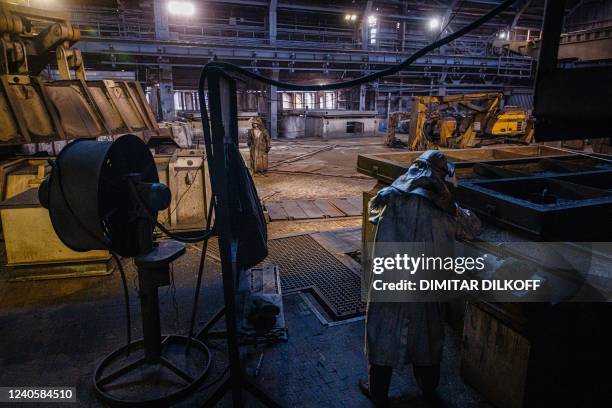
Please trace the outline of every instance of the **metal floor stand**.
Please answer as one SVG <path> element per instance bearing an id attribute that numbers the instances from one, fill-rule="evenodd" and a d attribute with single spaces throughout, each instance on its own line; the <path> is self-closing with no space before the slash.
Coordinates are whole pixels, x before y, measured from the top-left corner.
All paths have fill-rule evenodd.
<path id="1" fill-rule="evenodd" d="M 161 335 L 158 295 L 158 288 L 170 284 L 169 264 L 185 253 L 185 245 L 175 241 L 160 241 L 151 253 L 135 258 L 140 286 L 141 312 L 143 327 L 143 339 L 138 340 L 116 350 L 103 359 L 94 372 L 93 382 L 95 392 L 100 399 L 112 406 L 166 406 L 183 398 L 197 390 L 204 380 L 210 367 L 211 357 L 208 347 L 201 341 L 178 335 Z M 138 386 L 145 387 L 149 385 L 153 387 L 150 376 L 139 378 L 134 371 L 147 366 L 151 368 L 166 369 L 180 379 L 180 384 L 164 395 L 151 398 L 144 392 L 136 398 L 122 398 L 120 390 Z M 206 360 L 195 376 L 189 373 L 188 367 L 180 367 L 171 361 L 169 348 L 180 348 L 178 353 L 187 360 L 199 361 L 203 353 Z M 144 356 L 123 365 L 109 374 L 104 373 L 113 365 L 138 350 L 144 350 Z M 129 376 L 124 386 L 116 381 Z"/>

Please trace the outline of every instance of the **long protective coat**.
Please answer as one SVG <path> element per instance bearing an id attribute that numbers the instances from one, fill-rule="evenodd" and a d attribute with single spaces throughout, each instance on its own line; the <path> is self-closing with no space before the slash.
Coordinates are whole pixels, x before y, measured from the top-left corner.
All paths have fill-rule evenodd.
<path id="1" fill-rule="evenodd" d="M 398 367 L 407 364 L 426 366 L 438 364 L 441 362 L 444 337 L 444 304 L 437 302 L 422 303 L 374 302 L 368 301 L 366 315 L 366 355 L 370 364 Z M 452 242 L 456 237 L 473 238 L 478 232 L 480 224 L 477 218 L 467 211 L 457 208 L 457 215 L 444 211 L 422 196 L 402 192 L 389 186 L 381 191 L 370 203 L 370 214 L 377 224 L 375 243 L 384 242 Z"/>
<path id="2" fill-rule="evenodd" d="M 249 147 L 250 157 L 250 166 L 253 173 L 263 172 L 268 169 L 268 153 L 271 147 L 270 139 L 270 135 L 261 122 L 252 128 L 248 129 L 247 138 L 247 143 Z"/>

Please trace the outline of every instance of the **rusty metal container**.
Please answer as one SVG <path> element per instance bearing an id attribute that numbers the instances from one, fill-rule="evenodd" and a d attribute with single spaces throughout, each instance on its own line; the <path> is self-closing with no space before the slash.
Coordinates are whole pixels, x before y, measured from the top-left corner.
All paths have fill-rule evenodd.
<path id="1" fill-rule="evenodd" d="M 70 80 L 46 81 L 36 77 L 24 75 L 0 75 L 0 145 L 19 145 L 37 143 L 47 143 L 78 138 L 114 137 L 128 133 L 137 134 L 145 140 L 153 133 L 158 132 L 158 127 L 153 114 L 139 83 L 134 81 L 114 81 L 110 80 L 96 81 Z"/>
<path id="2" fill-rule="evenodd" d="M 41 206 L 38 200 L 38 188 L 31 188 L 0 202 L 0 215 L 6 253 L 7 265 L 10 269 L 12 280 L 25 280 L 52 279 L 72 277 L 97 276 L 108 274 L 107 265 L 110 256 L 109 252 L 100 250 L 84 252 L 76 252 L 66 247 L 55 233 L 47 210 Z"/>
<path id="3" fill-rule="evenodd" d="M 172 200 L 168 209 L 158 214 L 158 220 L 165 226 L 174 231 L 181 231 L 198 230 L 204 228 L 207 211 L 207 197 L 210 197 L 210 188 L 208 179 L 206 175 L 206 160 L 202 149 L 178 149 L 171 155 L 155 155 L 160 182 L 168 185 L 172 193 Z"/>

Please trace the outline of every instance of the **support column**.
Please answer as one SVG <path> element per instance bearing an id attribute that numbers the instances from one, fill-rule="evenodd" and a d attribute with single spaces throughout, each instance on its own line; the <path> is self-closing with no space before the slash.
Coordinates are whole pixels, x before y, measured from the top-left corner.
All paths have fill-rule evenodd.
<path id="1" fill-rule="evenodd" d="M 362 49 L 368 49 L 369 45 L 369 31 L 368 18 L 371 13 L 372 7 L 372 0 L 368 0 L 363 14 L 361 23 L 362 23 L 361 29 L 362 29 L 361 35 L 362 45 Z"/>
<path id="2" fill-rule="evenodd" d="M 365 111 L 366 109 L 366 84 L 361 84 L 359 90 L 359 110 L 361 111 Z"/>
<path id="3" fill-rule="evenodd" d="M 270 130 L 269 128 L 271 139 L 278 139 L 278 101 L 279 97 L 277 93 L 277 86 L 270 86 Z M 277 29 L 277 0 L 270 0 L 268 20 L 269 42 L 272 46 L 276 43 Z M 279 77 L 279 69 L 272 69 L 272 78 L 277 81 Z"/>
<path id="4" fill-rule="evenodd" d="M 270 135 L 272 139 L 278 139 L 278 101 L 279 97 L 277 93 L 277 86 L 270 86 Z M 275 68 L 272 72 L 272 78 L 277 81 L 279 77 L 279 70 Z"/>
<path id="5" fill-rule="evenodd" d="M 277 29 L 277 6 L 278 0 L 270 0 L 269 11 L 268 23 L 269 27 L 269 43 L 272 45 L 276 43 Z"/>
<path id="6" fill-rule="evenodd" d="M 369 46 L 369 32 L 368 17 L 371 13 L 373 0 L 368 0 L 365 7 L 364 12 L 362 16 L 361 23 L 361 33 L 362 49 L 366 50 Z M 361 84 L 359 91 L 359 110 L 362 111 L 366 110 L 366 84 Z"/>
<path id="7" fill-rule="evenodd" d="M 159 119 L 170 121 L 176 119 L 176 108 L 174 105 L 174 99 L 173 80 L 172 65 L 168 64 L 159 64 L 159 93 L 160 111 L 158 115 Z M 170 34 L 168 20 L 168 13 L 166 1 L 160 0 L 154 0 L 155 35 L 157 40 L 166 41 L 170 39 Z M 162 61 L 167 62 L 168 60 Z"/>
<path id="8" fill-rule="evenodd" d="M 155 30 L 156 40 L 170 40 L 169 24 L 168 19 L 169 19 L 167 7 L 167 2 L 163 0 L 154 0 L 154 8 Z"/>

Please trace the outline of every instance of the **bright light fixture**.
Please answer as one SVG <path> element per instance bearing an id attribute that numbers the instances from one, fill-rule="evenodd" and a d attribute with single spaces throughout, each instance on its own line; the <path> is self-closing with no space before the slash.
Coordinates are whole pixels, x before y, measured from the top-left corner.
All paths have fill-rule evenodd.
<path id="1" fill-rule="evenodd" d="M 352 14 L 350 19 L 352 20 L 350 21 L 355 21 L 357 19 L 357 15 L 353 14 Z"/>
<path id="2" fill-rule="evenodd" d="M 498 36 L 499 39 L 504 39 L 504 40 L 508 38 L 508 34 L 504 31 L 503 31 L 499 33 Z"/>
<path id="3" fill-rule="evenodd" d="M 440 20 L 436 17 L 434 17 L 429 20 L 429 27 L 432 31 L 433 30 L 437 29 L 440 25 Z"/>
<path id="4" fill-rule="evenodd" d="M 348 21 L 356 21 L 357 17 L 357 15 L 353 14 L 346 14 L 345 16 L 345 20 Z"/>
<path id="5" fill-rule="evenodd" d="M 368 16 L 368 24 L 371 26 L 375 26 L 377 22 L 377 17 L 375 15 L 372 15 Z"/>
<path id="6" fill-rule="evenodd" d="M 168 10 L 170 14 L 182 16 L 192 16 L 195 12 L 195 7 L 193 3 L 186 1 L 168 1 Z"/>

